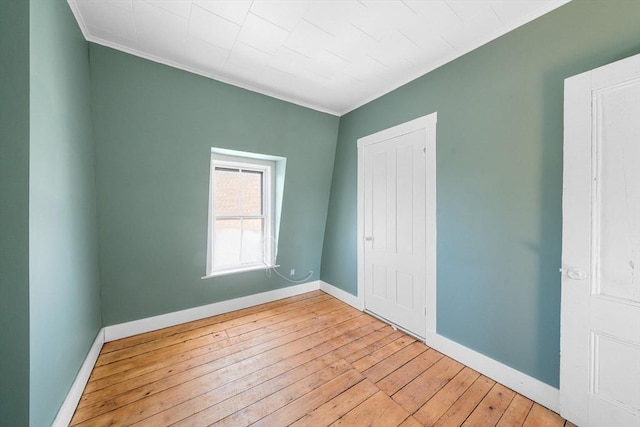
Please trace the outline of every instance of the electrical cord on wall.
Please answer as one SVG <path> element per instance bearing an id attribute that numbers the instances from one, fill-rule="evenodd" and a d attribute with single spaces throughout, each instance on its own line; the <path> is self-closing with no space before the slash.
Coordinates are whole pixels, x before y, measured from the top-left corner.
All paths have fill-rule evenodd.
<path id="1" fill-rule="evenodd" d="M 271 271 L 275 272 L 278 276 L 287 281 L 293 283 L 301 283 L 305 282 L 313 275 L 313 271 L 311 269 L 309 272 L 306 276 L 300 279 L 291 279 L 283 275 L 279 272 L 277 271 L 277 267 L 279 267 L 279 265 L 274 265 L 272 266 L 268 266 L 268 267 L 265 271 L 265 275 L 270 278 L 272 277 Z"/>

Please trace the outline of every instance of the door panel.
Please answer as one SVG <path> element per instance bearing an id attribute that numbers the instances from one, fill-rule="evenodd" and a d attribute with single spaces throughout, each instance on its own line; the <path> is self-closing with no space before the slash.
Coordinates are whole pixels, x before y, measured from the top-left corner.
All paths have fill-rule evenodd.
<path id="1" fill-rule="evenodd" d="M 425 200 L 425 155 L 426 137 L 425 130 L 421 129 L 366 146 L 364 150 L 364 208 L 365 245 L 364 252 L 365 307 L 372 312 L 421 337 L 425 337 L 425 253 L 426 249 Z"/>
<path id="2" fill-rule="evenodd" d="M 640 303 L 640 269 L 640 238 L 640 142 L 640 127 L 638 123 L 640 116 L 640 81 L 633 81 L 611 89 L 596 91 L 596 109 L 600 113 L 596 123 L 596 152 L 599 181 L 596 224 L 599 225 L 595 231 L 599 243 L 596 264 L 599 268 L 597 280 L 597 293 Z"/>

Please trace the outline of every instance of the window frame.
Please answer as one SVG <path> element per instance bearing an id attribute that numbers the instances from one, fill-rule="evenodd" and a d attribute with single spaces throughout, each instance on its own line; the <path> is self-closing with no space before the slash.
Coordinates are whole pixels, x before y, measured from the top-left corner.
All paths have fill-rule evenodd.
<path id="1" fill-rule="evenodd" d="M 275 240 L 273 236 L 275 228 L 275 161 L 258 159 L 249 157 L 227 155 L 211 152 L 210 166 L 208 220 L 206 274 L 205 278 L 225 275 L 248 271 L 270 268 L 274 265 L 275 251 Z M 263 218 L 263 261 L 248 263 L 244 263 L 222 267 L 214 268 L 214 262 L 216 239 L 215 222 L 218 217 L 215 213 L 215 174 L 216 168 L 235 169 L 262 173 L 262 208 L 263 214 L 259 216 L 251 215 L 219 215 L 224 218 L 236 217 L 240 219 L 245 218 Z"/>

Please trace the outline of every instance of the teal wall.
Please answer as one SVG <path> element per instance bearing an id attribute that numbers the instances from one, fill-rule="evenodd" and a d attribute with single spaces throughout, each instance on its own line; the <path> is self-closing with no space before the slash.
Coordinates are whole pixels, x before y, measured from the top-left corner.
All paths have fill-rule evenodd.
<path id="1" fill-rule="evenodd" d="M 28 426 L 29 406 L 29 239 L 29 191 L 29 3 L 21 0 L 1 0 L 0 5 L 0 426 Z"/>
<path id="2" fill-rule="evenodd" d="M 356 295 L 356 142 L 358 138 L 432 112 L 438 111 L 437 138 L 437 329 L 440 334 L 554 386 L 559 383 L 559 342 L 562 178 L 563 87 L 565 78 L 640 52 L 640 3 L 636 0 L 576 0 L 346 115 L 341 118 L 322 261 L 321 279 Z"/>
<path id="3" fill-rule="evenodd" d="M 90 97 L 88 44 L 84 39 L 65 0 L 48 1 L 32 0 L 30 14 L 30 133 L 29 218 L 30 332 L 30 425 L 45 426 L 52 422 L 101 326 L 99 288 L 96 202 L 91 108 Z"/>
<path id="4" fill-rule="evenodd" d="M 300 277 L 313 269 L 312 281 L 319 278 L 322 246 L 339 118 L 317 112 L 96 45 L 91 44 L 91 75 L 95 133 L 99 223 L 102 312 L 105 326 L 284 287 L 291 284 L 277 277 L 267 278 L 263 270 L 202 280 L 205 273 L 210 147 L 217 147 L 287 157 L 286 174 L 277 262 L 285 273 L 294 267 Z"/>

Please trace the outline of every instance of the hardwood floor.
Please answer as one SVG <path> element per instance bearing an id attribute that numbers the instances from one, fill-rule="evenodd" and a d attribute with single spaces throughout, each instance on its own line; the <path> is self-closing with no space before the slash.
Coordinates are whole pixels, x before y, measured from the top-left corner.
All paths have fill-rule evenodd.
<path id="1" fill-rule="evenodd" d="M 310 293 L 111 342 L 105 344 L 71 422 L 71 426 L 167 426 L 242 426 L 246 425 L 267 426 L 438 426 L 573 426 L 558 415 L 406 335 L 320 291 Z"/>

